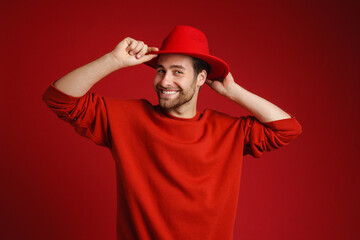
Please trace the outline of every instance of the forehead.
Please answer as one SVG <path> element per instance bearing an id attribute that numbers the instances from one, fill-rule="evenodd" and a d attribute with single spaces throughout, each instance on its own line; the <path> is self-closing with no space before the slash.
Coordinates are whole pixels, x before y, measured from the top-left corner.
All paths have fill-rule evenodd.
<path id="1" fill-rule="evenodd" d="M 191 68 L 192 70 L 193 66 L 193 61 L 191 57 L 185 55 L 177 54 L 160 54 L 158 58 L 158 65 L 162 65 L 163 67 L 167 68 L 174 65 L 179 65 L 185 67 L 186 69 Z"/>

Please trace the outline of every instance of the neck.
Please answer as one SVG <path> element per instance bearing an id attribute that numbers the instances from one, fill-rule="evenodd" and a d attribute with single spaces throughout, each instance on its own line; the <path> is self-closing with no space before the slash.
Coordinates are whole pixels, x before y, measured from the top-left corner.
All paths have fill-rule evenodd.
<path id="1" fill-rule="evenodd" d="M 196 105 L 192 106 L 185 106 L 183 105 L 177 108 L 167 109 L 164 110 L 167 112 L 167 113 L 173 116 L 180 118 L 187 118 L 189 119 L 195 117 L 195 116 L 197 112 Z"/>

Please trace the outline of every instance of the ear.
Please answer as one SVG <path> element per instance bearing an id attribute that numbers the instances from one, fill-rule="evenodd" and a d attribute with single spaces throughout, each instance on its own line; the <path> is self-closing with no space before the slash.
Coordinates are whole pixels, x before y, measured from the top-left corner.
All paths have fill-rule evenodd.
<path id="1" fill-rule="evenodd" d="M 198 74 L 197 79 L 197 86 L 201 87 L 205 82 L 207 78 L 207 74 L 205 70 L 203 70 Z"/>

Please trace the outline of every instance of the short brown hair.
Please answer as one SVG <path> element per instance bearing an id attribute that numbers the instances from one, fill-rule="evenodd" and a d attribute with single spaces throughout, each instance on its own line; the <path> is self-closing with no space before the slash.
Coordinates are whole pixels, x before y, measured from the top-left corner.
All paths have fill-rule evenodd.
<path id="1" fill-rule="evenodd" d="M 194 77 L 198 77 L 196 76 L 203 70 L 205 70 L 207 74 L 208 77 L 209 75 L 211 70 L 211 66 L 206 62 L 198 58 L 194 57 L 192 57 L 193 61 L 194 75 Z"/>

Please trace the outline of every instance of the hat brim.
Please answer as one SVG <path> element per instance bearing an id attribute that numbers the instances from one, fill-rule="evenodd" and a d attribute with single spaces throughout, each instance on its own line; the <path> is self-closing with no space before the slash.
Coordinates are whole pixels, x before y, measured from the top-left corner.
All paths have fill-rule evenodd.
<path id="1" fill-rule="evenodd" d="M 185 52 L 167 51 L 155 51 L 148 54 L 159 54 L 157 55 L 166 54 L 178 54 L 195 57 L 200 59 L 206 62 L 211 66 L 211 70 L 209 76 L 207 76 L 208 79 L 213 80 L 220 80 L 220 81 L 227 76 L 230 70 L 228 64 L 224 61 L 216 57 L 211 55 L 207 55 L 192 53 Z M 158 60 L 158 57 L 155 58 L 147 62 L 145 62 L 145 64 L 151 67 L 156 68 Z"/>

